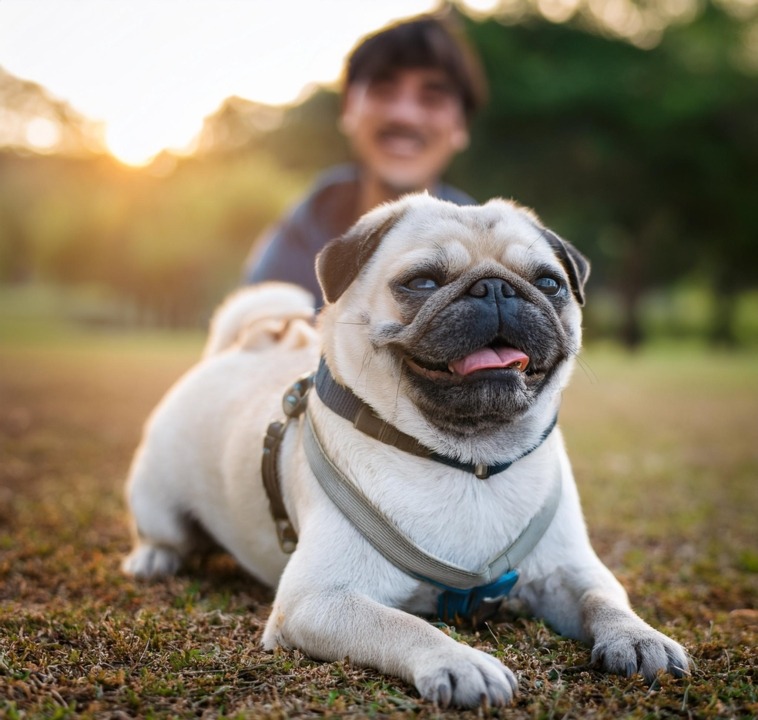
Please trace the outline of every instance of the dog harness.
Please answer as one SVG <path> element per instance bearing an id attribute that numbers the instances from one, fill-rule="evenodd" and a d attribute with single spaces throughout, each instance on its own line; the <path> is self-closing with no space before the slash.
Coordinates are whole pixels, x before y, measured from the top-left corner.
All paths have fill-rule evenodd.
<path id="1" fill-rule="evenodd" d="M 394 565 L 408 574 L 441 590 L 438 600 L 437 614 L 445 622 L 465 620 L 475 625 L 487 618 L 512 589 L 519 577 L 518 566 L 537 544 L 551 523 L 557 509 L 561 494 L 561 474 L 556 471 L 544 503 L 513 543 L 493 557 L 480 570 L 470 571 L 442 560 L 420 548 L 394 525 L 329 458 L 306 410 L 308 393 L 314 382 L 314 376 L 309 376 L 296 382 L 284 396 L 283 407 L 287 420 L 269 425 L 264 445 L 262 465 L 263 479 L 282 549 L 288 553 L 294 551 L 298 536 L 289 519 L 283 502 L 277 469 L 278 450 L 288 423 L 304 413 L 304 448 L 310 467 L 323 490 L 345 517 L 375 549 Z M 540 442 L 545 440 L 555 425 L 555 420 Z"/>
<path id="2" fill-rule="evenodd" d="M 416 440 L 378 417 L 372 408 L 360 399 L 348 388 L 337 383 L 333 377 L 323 357 L 322 357 L 313 381 L 319 397 L 328 408 L 345 419 L 349 420 L 358 430 L 384 443 L 421 457 L 428 458 L 454 468 L 475 474 L 478 479 L 485 479 L 506 470 L 514 463 L 537 449 L 551 433 L 557 422 L 557 414 L 553 419 L 535 445 L 513 460 L 495 465 L 464 463 L 433 451 Z"/>

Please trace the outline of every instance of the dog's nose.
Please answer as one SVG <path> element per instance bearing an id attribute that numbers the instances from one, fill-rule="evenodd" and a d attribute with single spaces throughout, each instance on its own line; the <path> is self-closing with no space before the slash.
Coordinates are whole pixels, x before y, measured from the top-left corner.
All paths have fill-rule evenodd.
<path id="1" fill-rule="evenodd" d="M 478 298 L 490 298 L 496 301 L 500 298 L 511 298 L 516 296 L 516 292 L 510 284 L 501 278 L 484 278 L 479 280 L 470 287 L 468 291 L 468 295 Z"/>

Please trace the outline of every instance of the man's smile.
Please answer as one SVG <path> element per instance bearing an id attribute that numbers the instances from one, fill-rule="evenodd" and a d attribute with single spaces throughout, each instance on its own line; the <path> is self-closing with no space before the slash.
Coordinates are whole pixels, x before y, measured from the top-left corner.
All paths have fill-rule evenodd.
<path id="1" fill-rule="evenodd" d="M 412 157 L 424 151 L 427 146 L 426 140 L 422 134 L 412 130 L 392 128 L 390 129 L 380 130 L 375 137 L 378 146 L 386 153 L 401 158 Z"/>

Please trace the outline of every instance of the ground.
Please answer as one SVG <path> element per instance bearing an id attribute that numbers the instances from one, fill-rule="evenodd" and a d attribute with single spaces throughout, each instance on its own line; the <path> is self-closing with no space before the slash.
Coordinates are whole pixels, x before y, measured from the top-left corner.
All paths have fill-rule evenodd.
<path id="1" fill-rule="evenodd" d="M 589 666 L 589 650 L 509 607 L 479 632 L 444 626 L 456 639 L 496 654 L 516 672 L 521 690 L 513 708 L 441 712 L 402 681 L 342 662 L 320 663 L 295 652 L 263 653 L 258 644 L 273 595 L 239 570 L 229 557 L 217 556 L 186 569 L 179 577 L 159 584 L 139 584 L 121 576 L 118 564 L 129 546 L 128 520 L 121 487 L 144 419 L 166 389 L 198 357 L 202 337 L 71 331 L 60 334 L 8 333 L 0 339 L 0 718 L 339 717 L 397 717 L 620 718 L 750 718 L 758 715 L 755 681 L 758 633 L 758 482 L 758 354 L 725 355 L 692 348 L 657 348 L 629 356 L 607 347 L 587 350 L 562 407 L 561 422 L 575 466 L 591 536 L 599 555 L 623 581 L 640 616 L 688 647 L 696 663 L 692 676 L 679 680 L 662 676 L 650 687 L 637 678 L 608 677 Z"/>

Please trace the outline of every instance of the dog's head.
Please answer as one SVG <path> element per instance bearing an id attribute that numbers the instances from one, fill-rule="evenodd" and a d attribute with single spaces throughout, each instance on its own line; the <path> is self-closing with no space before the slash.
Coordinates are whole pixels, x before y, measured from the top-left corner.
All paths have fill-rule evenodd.
<path id="1" fill-rule="evenodd" d="M 414 195 L 370 212 L 342 237 L 329 243 L 317 258 L 317 273 L 328 303 L 322 317 L 327 361 L 335 376 L 375 409 L 381 417 L 420 439 L 473 458 L 480 441 L 490 445 L 521 420 L 538 424 L 555 412 L 558 392 L 564 384 L 581 339 L 581 309 L 590 264 L 575 248 L 541 225 L 535 214 L 510 202 L 495 199 L 483 206 L 460 207 L 422 195 Z"/>

